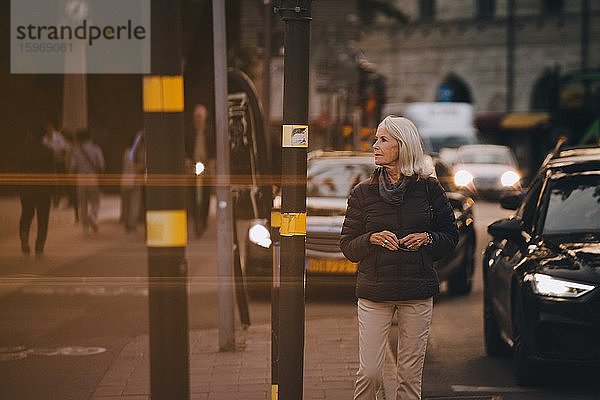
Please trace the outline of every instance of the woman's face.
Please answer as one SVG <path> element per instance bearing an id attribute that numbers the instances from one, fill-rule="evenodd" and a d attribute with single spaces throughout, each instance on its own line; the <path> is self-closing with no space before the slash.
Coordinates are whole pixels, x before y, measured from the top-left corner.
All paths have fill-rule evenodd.
<path id="1" fill-rule="evenodd" d="M 396 166 L 399 158 L 399 144 L 397 140 L 387 132 L 385 128 L 379 127 L 376 133 L 376 140 L 373 145 L 375 164 L 379 166 Z"/>

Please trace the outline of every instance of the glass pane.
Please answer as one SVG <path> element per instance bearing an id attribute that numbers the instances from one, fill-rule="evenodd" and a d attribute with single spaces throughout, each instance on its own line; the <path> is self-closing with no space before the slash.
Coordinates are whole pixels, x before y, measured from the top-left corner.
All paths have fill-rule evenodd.
<path id="1" fill-rule="evenodd" d="M 549 202 L 543 234 L 551 234 L 586 233 L 600 232 L 600 177 L 594 176 L 592 177 L 563 179 L 553 185 L 551 189 Z"/>
<path id="2" fill-rule="evenodd" d="M 361 163 L 356 160 L 349 160 L 345 162 L 339 159 L 335 159 L 335 164 L 331 160 L 315 161 L 308 166 L 308 171 L 307 196 L 316 197 L 347 197 L 350 191 L 356 184 L 365 179 L 369 178 L 376 166 L 371 162 L 367 163 Z"/>

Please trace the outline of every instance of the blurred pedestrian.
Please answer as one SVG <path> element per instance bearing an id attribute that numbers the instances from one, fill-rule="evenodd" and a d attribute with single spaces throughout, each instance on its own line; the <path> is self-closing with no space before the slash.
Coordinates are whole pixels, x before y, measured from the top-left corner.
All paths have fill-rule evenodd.
<path id="1" fill-rule="evenodd" d="M 53 153 L 56 173 L 64 174 L 66 170 L 65 162 L 65 158 L 68 148 L 68 144 L 61 132 L 57 130 L 51 122 L 46 122 L 45 133 L 43 140 L 43 144 L 47 146 Z M 61 197 L 65 193 L 65 188 L 61 185 L 57 185 L 53 194 L 52 203 L 54 207 L 58 207 Z"/>
<path id="2" fill-rule="evenodd" d="M 74 212 L 74 219 L 75 223 L 79 222 L 79 218 L 77 198 L 76 187 L 75 181 L 69 176 L 66 183 L 65 187 L 65 191 L 67 199 L 67 208 L 73 208 Z M 65 155 L 65 168 L 66 172 L 72 172 L 68 170 L 71 163 L 76 141 L 74 136 L 76 135 L 75 131 L 69 130 L 65 130 L 63 134 L 67 144 Z"/>
<path id="3" fill-rule="evenodd" d="M 40 256 L 43 252 L 47 236 L 51 197 L 54 190 L 53 178 L 50 174 L 54 173 L 54 157 L 52 151 L 42 143 L 45 132 L 44 126 L 32 126 L 29 131 L 23 151 L 20 158 L 20 171 L 29 175 L 25 177 L 41 183 L 24 185 L 20 191 L 21 213 L 19 229 L 22 253 L 30 254 L 29 235 L 31 224 L 35 214 L 37 219 L 37 235 L 35 243 L 35 253 Z"/>
<path id="4" fill-rule="evenodd" d="M 142 179 L 146 164 L 146 158 L 143 131 L 139 130 L 132 138 L 123 155 L 123 166 L 121 180 L 121 217 L 124 224 L 126 232 L 132 232 L 136 230 L 136 226 L 139 218 L 142 196 Z"/>
<path id="5" fill-rule="evenodd" d="M 213 188 L 207 184 L 206 176 L 213 176 L 216 166 L 214 136 L 208 126 L 208 112 L 206 107 L 202 104 L 196 104 L 193 114 L 194 142 L 192 157 L 188 162 L 196 173 L 196 183 L 191 189 L 189 198 L 191 203 L 191 214 L 193 218 L 193 224 L 196 235 L 201 236 L 206 229 L 208 217 L 211 196 L 213 192 Z"/>
<path id="6" fill-rule="evenodd" d="M 98 215 L 100 203 L 100 193 L 98 181 L 98 175 L 104 171 L 105 163 L 102 151 L 100 147 L 92 141 L 90 133 L 87 129 L 83 129 L 76 132 L 76 144 L 71 155 L 70 160 L 69 171 L 77 175 L 76 179 L 77 189 L 78 212 L 83 229 L 84 236 L 88 234 L 90 229 L 96 234 L 98 231 Z"/>
<path id="7" fill-rule="evenodd" d="M 396 400 L 421 399 L 422 373 L 433 308 L 433 296 L 439 292 L 439 282 L 431 261 L 440 258 L 440 254 L 450 252 L 458 243 L 458 234 L 452 209 L 441 185 L 432 175 L 433 167 L 424 156 L 422 141 L 416 127 L 410 120 L 400 117 L 386 117 L 378 126 L 373 147 L 375 164 L 379 166 L 370 178 L 356 185 L 350 193 L 340 243 L 343 253 L 349 260 L 359 263 L 356 287 L 358 321 L 359 325 L 359 368 L 356 381 L 354 399 L 376 400 L 376 393 L 381 389 L 385 350 L 394 312 L 398 315 L 397 377 L 398 384 Z"/>

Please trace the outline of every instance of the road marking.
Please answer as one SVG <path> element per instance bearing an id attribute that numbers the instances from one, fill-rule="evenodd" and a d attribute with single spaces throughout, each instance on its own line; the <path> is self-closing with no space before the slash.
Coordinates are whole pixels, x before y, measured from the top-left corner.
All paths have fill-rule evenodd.
<path id="1" fill-rule="evenodd" d="M 24 346 L 11 346 L 7 347 L 0 347 L 0 361 L 9 361 L 21 359 L 26 358 L 29 352 Z"/>
<path id="2" fill-rule="evenodd" d="M 162 282 L 161 278 L 136 277 L 51 277 L 38 275 L 15 274 L 8 276 L 0 277 L 0 290 L 9 289 L 13 290 L 18 289 L 22 294 L 39 295 L 76 295 L 103 296 L 107 297 L 127 295 L 134 296 L 148 296 L 148 286 L 153 285 L 160 286 Z M 210 276 L 190 276 L 186 283 L 191 294 L 214 292 L 218 289 L 218 277 L 210 275 Z M 167 279 L 164 284 L 171 284 Z"/>
<path id="3" fill-rule="evenodd" d="M 71 356 L 86 356 L 100 354 L 106 352 L 106 349 L 102 347 L 88 347 L 75 346 L 71 347 L 67 347 L 59 348 L 58 351 L 60 355 Z"/>
<path id="4" fill-rule="evenodd" d="M 469 392 L 476 393 L 480 392 L 497 393 L 507 393 L 530 392 L 534 390 L 520 387 L 509 387 L 487 386 L 478 386 L 456 385 L 452 385 L 451 387 L 454 392 Z"/>
<path id="5" fill-rule="evenodd" d="M 126 295 L 143 297 L 148 295 L 148 289 L 146 288 L 109 287 L 99 286 L 95 286 L 91 287 L 29 287 L 22 289 L 22 293 L 26 294 L 41 295 L 78 295 L 97 296 L 114 297 Z"/>
<path id="6" fill-rule="evenodd" d="M 76 346 L 53 348 L 37 348 L 29 349 L 23 346 L 13 346 L 9 347 L 4 347 L 0 348 L 0 361 L 12 361 L 22 359 L 31 356 L 87 356 L 99 354 L 106 352 L 106 348 L 100 347 L 90 347 Z"/>

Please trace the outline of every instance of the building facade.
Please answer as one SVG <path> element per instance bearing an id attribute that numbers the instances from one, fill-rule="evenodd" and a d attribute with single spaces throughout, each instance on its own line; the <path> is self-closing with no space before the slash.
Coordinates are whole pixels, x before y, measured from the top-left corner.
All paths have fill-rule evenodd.
<path id="1" fill-rule="evenodd" d="M 340 113 L 347 114 L 347 109 L 354 100 L 356 83 L 358 79 L 356 65 L 359 49 L 355 46 L 359 39 L 359 25 L 357 15 L 357 2 L 345 0 L 312 1 L 311 39 L 310 48 L 310 102 L 309 109 L 311 121 L 317 121 L 324 117 L 330 121 Z M 264 73 L 262 61 L 264 57 L 265 14 L 262 3 L 254 0 L 241 0 L 241 47 L 258 54 L 256 68 L 253 74 L 258 91 L 262 94 Z M 281 121 L 283 114 L 283 48 L 284 24 L 278 15 L 272 14 L 272 38 L 270 80 L 271 93 L 270 100 L 270 116 L 273 123 Z"/>
<path id="2" fill-rule="evenodd" d="M 587 67 L 600 68 L 600 1 L 552 0 L 397 0 L 396 4 L 410 19 L 402 25 L 381 21 L 361 37 L 359 44 L 364 56 L 375 64 L 387 79 L 388 103 L 446 100 L 453 96 L 459 100 L 472 102 L 477 112 L 531 111 L 543 109 L 544 79 L 553 72 L 563 73 Z"/>

